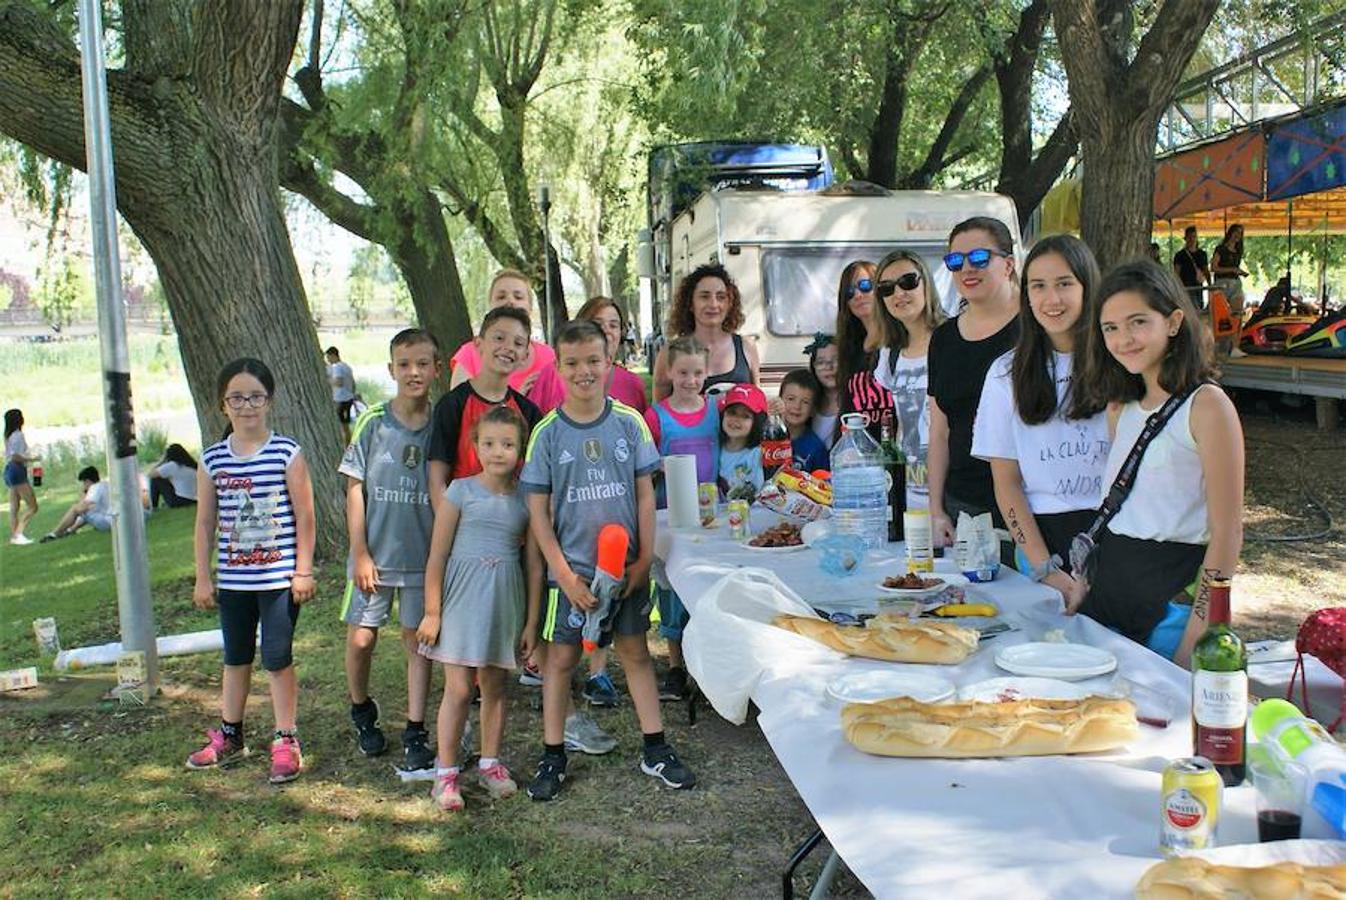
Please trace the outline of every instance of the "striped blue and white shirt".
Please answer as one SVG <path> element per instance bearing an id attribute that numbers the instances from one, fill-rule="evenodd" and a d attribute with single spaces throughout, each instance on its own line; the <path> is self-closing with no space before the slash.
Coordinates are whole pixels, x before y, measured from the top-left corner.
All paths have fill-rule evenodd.
<path id="1" fill-rule="evenodd" d="M 289 588 L 296 566 L 296 526 L 286 479 L 287 470 L 301 450 L 292 438 L 271 433 L 264 444 L 249 457 L 236 456 L 229 437 L 207 448 L 202 455 L 202 463 L 215 486 L 218 510 L 218 585 L 220 589 L 242 591 L 263 591 Z"/>

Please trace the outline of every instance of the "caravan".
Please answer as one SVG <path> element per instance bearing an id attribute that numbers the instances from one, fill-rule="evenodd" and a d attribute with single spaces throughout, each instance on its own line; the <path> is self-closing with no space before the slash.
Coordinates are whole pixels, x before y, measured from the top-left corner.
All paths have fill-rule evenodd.
<path id="1" fill-rule="evenodd" d="M 778 184 L 756 185 L 739 170 L 740 187 L 712 187 L 680 210 L 668 203 L 651 202 L 651 228 L 644 257 L 642 294 L 650 297 L 655 328 L 661 328 L 680 279 L 701 264 L 719 262 L 739 286 L 746 320 L 739 333 L 756 341 L 764 381 L 775 382 L 788 370 L 804 364 L 804 348 L 815 333 L 835 330 L 839 274 L 849 261 L 860 259 L 876 260 L 898 247 L 919 252 L 933 274 L 947 312 L 956 312 L 958 300 L 950 274 L 942 264 L 948 234 L 956 223 L 973 216 L 988 216 L 1004 221 L 1019 244 L 1018 216 L 1012 200 L 998 194 L 978 192 L 890 191 L 866 185 L 862 191 L 835 186 L 821 190 L 783 188 Z M 651 183 L 651 198 L 656 198 L 656 185 Z"/>

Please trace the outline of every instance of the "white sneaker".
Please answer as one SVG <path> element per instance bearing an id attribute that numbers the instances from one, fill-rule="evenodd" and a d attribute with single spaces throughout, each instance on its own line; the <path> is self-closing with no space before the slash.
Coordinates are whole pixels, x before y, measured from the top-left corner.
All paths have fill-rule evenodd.
<path id="1" fill-rule="evenodd" d="M 35 542 L 32 539 L 23 534 L 19 534 L 11 537 L 10 544 L 15 545 L 29 545 Z"/>
<path id="2" fill-rule="evenodd" d="M 1248 354 L 1235 346 L 1229 354 L 1232 359 L 1244 358 L 1248 356 Z"/>

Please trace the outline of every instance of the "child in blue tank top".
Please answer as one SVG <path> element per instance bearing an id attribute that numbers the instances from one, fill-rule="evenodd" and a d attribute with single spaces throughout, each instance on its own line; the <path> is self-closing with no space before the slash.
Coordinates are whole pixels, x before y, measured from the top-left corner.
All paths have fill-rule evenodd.
<path id="1" fill-rule="evenodd" d="M 709 350 L 692 336 L 674 339 L 666 346 L 667 369 L 673 388 L 672 395 L 646 409 L 645 417 L 661 456 L 687 454 L 696 457 L 698 483 L 716 483 L 718 472 L 719 417 L 717 409 L 701 393 L 706 377 L 709 358 Z M 680 640 L 689 616 L 673 589 L 661 584 L 655 589 L 660 616 L 660 635 L 667 641 L 670 671 L 660 685 L 660 699 L 679 700 L 687 693 L 687 679 Z M 658 480 L 656 501 L 659 508 L 667 505 L 664 482 Z"/>

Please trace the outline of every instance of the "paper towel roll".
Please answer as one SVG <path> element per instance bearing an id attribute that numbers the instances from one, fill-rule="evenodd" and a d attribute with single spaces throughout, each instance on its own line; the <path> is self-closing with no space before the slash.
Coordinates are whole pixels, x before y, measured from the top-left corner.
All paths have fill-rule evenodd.
<path id="1" fill-rule="evenodd" d="M 676 529 L 696 529 L 699 523 L 698 487 L 696 457 L 688 454 L 665 456 L 663 462 L 666 490 L 669 527 Z"/>

